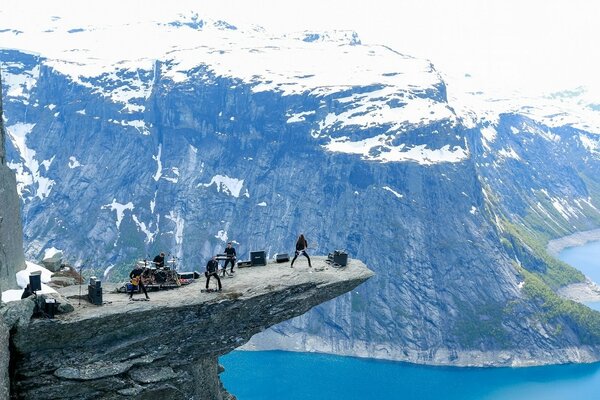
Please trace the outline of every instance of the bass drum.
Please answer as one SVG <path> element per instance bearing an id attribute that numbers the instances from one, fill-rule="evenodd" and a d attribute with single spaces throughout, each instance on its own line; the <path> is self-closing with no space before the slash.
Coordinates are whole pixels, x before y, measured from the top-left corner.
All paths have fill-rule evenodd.
<path id="1" fill-rule="evenodd" d="M 155 276 L 155 281 L 160 284 L 161 283 L 165 283 L 167 279 L 167 274 L 165 271 L 159 270 L 155 273 L 154 278 Z"/>

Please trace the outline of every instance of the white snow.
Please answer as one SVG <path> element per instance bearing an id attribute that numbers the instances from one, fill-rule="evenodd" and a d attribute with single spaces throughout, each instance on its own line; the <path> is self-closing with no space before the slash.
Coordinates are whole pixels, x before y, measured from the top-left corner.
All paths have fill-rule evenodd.
<path id="1" fill-rule="evenodd" d="M 505 158 L 513 158 L 517 160 L 521 160 L 520 156 L 518 155 L 512 147 L 507 148 L 504 148 L 498 151 L 498 155 Z"/>
<path id="2" fill-rule="evenodd" d="M 215 238 L 216 238 L 224 242 L 227 242 L 228 240 L 228 238 L 227 231 L 223 230 L 219 230 L 215 236 Z"/>
<path id="3" fill-rule="evenodd" d="M 69 159 L 68 167 L 71 169 L 77 168 L 82 166 L 75 156 L 70 156 Z"/>
<path id="4" fill-rule="evenodd" d="M 136 215 L 132 215 L 132 218 L 138 229 L 146 235 L 145 243 L 148 244 L 153 242 L 155 237 L 158 233 L 158 226 L 155 232 L 151 232 L 146 225 L 145 222 L 139 221 L 138 217 Z"/>
<path id="5" fill-rule="evenodd" d="M 45 250 L 42 259 L 44 260 L 52 258 L 57 254 L 60 253 L 62 253 L 62 250 L 60 250 L 54 247 L 50 247 Z"/>
<path id="6" fill-rule="evenodd" d="M 183 218 L 180 214 L 180 212 L 170 211 L 171 212 L 167 215 L 165 217 L 175 223 L 175 230 L 174 234 L 175 236 L 176 248 L 175 255 L 179 258 L 182 256 L 183 250 L 182 246 L 183 242 L 183 237 L 184 239 L 183 233 L 185 222 Z"/>
<path id="7" fill-rule="evenodd" d="M 286 122 L 289 123 L 303 122 L 304 121 L 306 116 L 315 114 L 315 111 L 305 111 L 307 112 L 302 112 L 293 114 L 289 116 Z"/>
<path id="8" fill-rule="evenodd" d="M 593 153 L 597 153 L 600 148 L 600 138 L 592 138 L 589 136 L 584 134 L 580 134 L 579 137 L 583 147 L 587 149 L 589 152 Z"/>
<path id="9" fill-rule="evenodd" d="M 30 272 L 41 271 L 40 279 L 42 283 L 42 290 L 35 293 L 42 294 L 56 293 L 56 291 L 45 284 L 50 282 L 53 273 L 47 269 L 34 263 L 27 261 L 25 269 L 17 272 L 16 277 L 17 284 L 21 289 L 14 289 L 3 291 L 1 297 L 3 302 L 20 301 L 23 290 L 29 283 Z"/>
<path id="10" fill-rule="evenodd" d="M 28 100 L 30 92 L 36 84 L 39 77 L 40 69 L 38 65 L 31 69 L 25 69 L 25 67 L 22 63 L 8 62 L 2 62 L 2 83 L 8 86 L 8 88 L 4 94 L 5 94 L 7 98 L 18 98 Z M 5 47 L 3 42 L 3 47 Z"/>
<path id="11" fill-rule="evenodd" d="M 477 208 L 474 206 L 472 206 L 469 212 L 474 215 L 477 211 Z"/>
<path id="12" fill-rule="evenodd" d="M 80 110 L 76 111 L 77 114 L 86 115 L 86 113 L 85 109 Z"/>
<path id="13" fill-rule="evenodd" d="M 491 150 L 490 145 L 492 143 L 493 143 L 497 135 L 497 133 L 496 129 L 492 126 L 486 126 L 486 127 L 480 129 L 482 136 L 482 143 L 485 149 L 489 151 Z"/>
<path id="14" fill-rule="evenodd" d="M 115 266 L 112 264 L 110 265 L 104 270 L 103 275 L 103 279 L 106 279 L 109 273 L 112 269 Z"/>
<path id="15" fill-rule="evenodd" d="M 111 204 L 103 205 L 100 209 L 109 209 L 116 212 L 116 223 L 117 229 L 120 229 L 120 225 L 122 221 L 124 214 L 125 210 L 133 211 L 134 207 L 133 203 L 129 202 L 126 204 L 122 204 L 117 202 L 114 198 Z"/>
<path id="16" fill-rule="evenodd" d="M 388 186 L 383 186 L 382 188 L 392 193 L 395 197 L 400 198 L 401 198 L 404 196 Z"/>
<path id="17" fill-rule="evenodd" d="M 265 207 L 267 206 L 267 203 L 264 201 L 261 202 L 256 204 L 258 205 L 256 206 Z"/>
<path id="18" fill-rule="evenodd" d="M 156 182 L 157 181 L 161 178 L 162 174 L 162 163 L 161 158 L 162 148 L 162 144 L 158 144 L 158 152 L 156 156 L 152 156 L 152 157 L 157 163 L 157 171 L 154 176 L 153 178 Z"/>
<path id="19" fill-rule="evenodd" d="M 9 163 L 9 167 L 15 171 L 17 179 L 17 189 L 20 196 L 23 196 L 25 188 L 37 184 L 37 188 L 34 195 L 41 200 L 48 196 L 55 182 L 41 175 L 40 164 L 35 158 L 37 152 L 27 147 L 27 136 L 33 129 L 36 124 L 21 123 L 17 123 L 6 127 L 9 138 L 18 151 L 24 163 Z M 52 161 L 49 161 L 44 161 L 42 165 L 46 166 L 46 171 Z"/>
<path id="20" fill-rule="evenodd" d="M 455 146 L 445 145 L 441 148 L 437 149 L 431 149 L 424 145 L 417 145 L 410 147 L 404 144 L 394 146 L 387 144 L 391 141 L 392 137 L 385 135 L 379 135 L 364 140 L 352 141 L 347 137 L 332 138 L 330 142 L 322 147 L 329 151 L 361 155 L 364 160 L 374 160 L 384 162 L 392 162 L 413 161 L 423 165 L 430 165 L 443 162 L 457 163 L 463 161 L 468 158 L 469 154 L 468 150 L 459 146 Z"/>
<path id="21" fill-rule="evenodd" d="M 241 190 L 243 186 L 244 180 L 229 177 L 225 175 L 217 175 L 212 178 L 210 182 L 205 184 L 198 184 L 198 188 L 200 186 L 209 187 L 214 184 L 217 188 L 217 192 L 222 192 L 237 198 L 239 198 Z M 249 197 L 248 190 L 243 194 L 247 197 Z"/>
<path id="22" fill-rule="evenodd" d="M 156 190 L 154 194 L 153 201 L 152 199 L 150 203 L 151 213 L 154 214 L 154 212 L 156 204 L 156 200 L 158 191 Z"/>

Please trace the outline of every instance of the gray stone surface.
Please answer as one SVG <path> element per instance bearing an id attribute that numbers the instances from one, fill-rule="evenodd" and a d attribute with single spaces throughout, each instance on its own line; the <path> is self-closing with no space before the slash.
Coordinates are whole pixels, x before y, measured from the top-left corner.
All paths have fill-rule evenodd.
<path id="1" fill-rule="evenodd" d="M 94 306 L 85 302 L 71 313 L 62 315 L 53 320 L 32 319 L 26 324 L 17 324 L 12 337 L 15 350 L 16 375 L 11 387 L 16 396 L 25 399 L 75 398 L 84 399 L 133 397 L 143 399 L 234 399 L 223 387 L 217 375 L 221 372 L 217 358 L 244 344 L 255 334 L 277 323 L 302 314 L 317 305 L 351 290 L 373 275 L 358 259 L 345 269 L 327 267 L 323 258 L 314 258 L 314 271 L 301 264 L 292 269 L 288 263 L 241 269 L 231 278 L 224 278 L 222 292 L 203 293 L 204 279 L 178 289 L 150 293 L 151 302 L 128 301 L 128 295 L 110 291 L 119 285 L 105 286 L 104 306 Z M 78 295 L 79 285 L 60 289 L 60 294 L 68 298 Z"/>
<path id="2" fill-rule="evenodd" d="M 34 298 L 30 296 L 31 297 L 18 301 L 10 302 L 2 305 L 0 308 L 0 314 L 8 326 L 12 328 L 17 325 L 28 325 L 31 317 L 34 311 L 35 305 Z"/>
<path id="3" fill-rule="evenodd" d="M 0 77 L 0 292 L 9 289 L 17 288 L 15 273 L 25 267 L 25 263 L 23 249 L 23 235 L 21 218 L 20 213 L 20 201 L 17 195 L 15 174 L 10 170 L 6 164 L 5 149 L 5 143 L 6 137 L 3 120 L 2 95 L 1 75 Z"/>

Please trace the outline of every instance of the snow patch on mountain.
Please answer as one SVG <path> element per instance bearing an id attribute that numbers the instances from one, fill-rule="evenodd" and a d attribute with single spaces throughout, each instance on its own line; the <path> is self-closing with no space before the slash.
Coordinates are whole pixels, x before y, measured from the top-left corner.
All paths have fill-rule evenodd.
<path id="1" fill-rule="evenodd" d="M 68 167 L 71 169 L 77 168 L 82 166 L 75 156 L 70 156 L 69 159 Z"/>
<path id="2" fill-rule="evenodd" d="M 9 163 L 9 167 L 15 171 L 17 178 L 17 189 L 20 196 L 24 197 L 26 188 L 37 184 L 35 191 L 34 196 L 42 200 L 50 194 L 52 187 L 56 182 L 42 175 L 40 169 L 40 165 L 44 165 L 47 172 L 52 160 L 44 160 L 41 164 L 35 159 L 36 151 L 27 147 L 27 135 L 32 131 L 36 124 L 22 123 L 18 123 L 7 127 L 6 128 L 9 138 L 15 147 L 19 152 L 23 161 L 22 163 Z M 26 197 L 31 199 L 31 195 Z"/>
<path id="3" fill-rule="evenodd" d="M 28 100 L 30 92 L 35 86 L 39 77 L 40 69 L 38 65 L 30 69 L 25 68 L 24 64 L 16 62 L 6 62 L 2 64 L 2 83 L 8 87 L 5 93 L 7 98 L 19 98 Z"/>
<path id="4" fill-rule="evenodd" d="M 383 186 L 382 188 L 392 193 L 395 197 L 399 198 L 403 198 L 403 195 L 399 193 L 395 190 L 391 188 L 388 186 Z"/>
<path id="5" fill-rule="evenodd" d="M 217 192 L 222 192 L 226 194 L 230 195 L 236 198 L 240 198 L 240 193 L 243 186 L 244 180 L 240 179 L 232 178 L 225 175 L 215 175 L 209 183 L 201 184 L 203 183 L 197 185 L 199 188 L 200 186 L 209 187 L 214 184 L 216 186 Z M 249 197 L 248 190 L 243 194 Z"/>
<path id="6" fill-rule="evenodd" d="M 469 150 L 458 146 L 445 145 L 438 149 L 432 149 L 427 147 L 427 145 L 411 145 L 401 144 L 396 146 L 391 144 L 394 137 L 389 135 L 378 135 L 374 137 L 356 141 L 352 141 L 349 137 L 345 136 L 338 138 L 332 138 L 328 144 L 322 145 L 327 151 L 361 155 L 363 159 L 384 162 L 402 162 L 411 161 L 416 162 L 422 165 L 430 165 L 444 162 L 455 163 L 465 161 L 469 156 Z"/>
<path id="7" fill-rule="evenodd" d="M 116 212 L 116 225 L 117 229 L 120 229 L 121 222 L 122 222 L 125 210 L 133 211 L 134 207 L 133 203 L 129 202 L 126 204 L 117 203 L 116 199 L 113 199 L 112 203 L 102 206 L 101 209 L 109 209 Z"/>

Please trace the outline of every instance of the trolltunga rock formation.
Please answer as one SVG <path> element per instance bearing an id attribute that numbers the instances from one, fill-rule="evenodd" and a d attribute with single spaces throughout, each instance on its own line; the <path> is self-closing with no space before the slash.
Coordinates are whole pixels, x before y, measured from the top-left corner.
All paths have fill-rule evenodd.
<path id="1" fill-rule="evenodd" d="M 33 319 L 14 323 L 11 333 L 11 391 L 13 396 L 24 399 L 49 399 L 66 398 L 89 399 L 107 398 L 174 399 L 228 399 L 233 398 L 223 387 L 218 376 L 219 372 L 218 357 L 244 344 L 255 334 L 273 325 L 304 313 L 312 307 L 350 291 L 374 274 L 361 262 L 353 259 L 344 270 L 328 266 L 323 258 L 315 257 L 311 271 L 304 262 L 297 263 L 293 269 L 287 263 L 240 269 L 232 279 L 224 278 L 222 292 L 203 293 L 204 280 L 170 291 L 150 292 L 151 301 L 129 301 L 126 294 L 106 293 L 110 288 L 105 288 L 104 306 L 94 306 L 84 301 L 72 300 L 76 311 L 51 319 Z M 74 298 L 79 293 L 78 285 L 60 289 L 63 296 Z"/>

